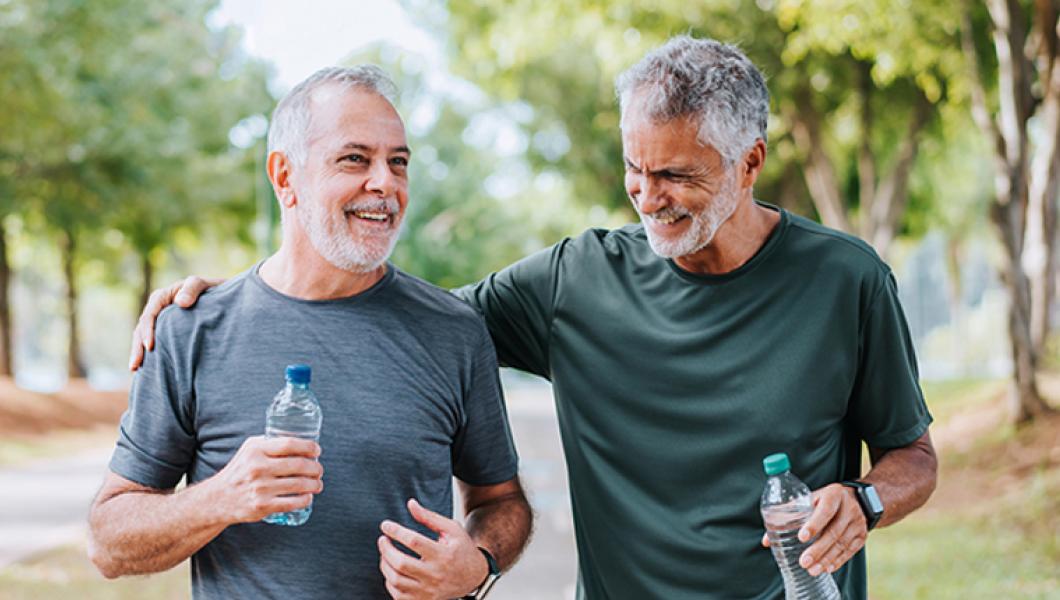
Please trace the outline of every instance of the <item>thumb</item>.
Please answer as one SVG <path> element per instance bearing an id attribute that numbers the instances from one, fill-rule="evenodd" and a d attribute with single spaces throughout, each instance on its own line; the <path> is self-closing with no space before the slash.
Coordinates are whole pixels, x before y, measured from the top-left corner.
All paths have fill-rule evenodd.
<path id="1" fill-rule="evenodd" d="M 430 510 L 420 505 L 416 499 L 412 498 L 407 501 L 408 510 L 415 520 L 439 534 L 447 534 L 452 532 L 455 527 L 459 527 L 455 521 Z"/>

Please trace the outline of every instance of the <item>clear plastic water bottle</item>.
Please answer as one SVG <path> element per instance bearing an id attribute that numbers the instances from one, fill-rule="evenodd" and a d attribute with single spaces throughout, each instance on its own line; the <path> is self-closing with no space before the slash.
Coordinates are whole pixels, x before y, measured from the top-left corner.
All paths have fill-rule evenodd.
<path id="1" fill-rule="evenodd" d="M 316 397 L 309 388 L 311 369 L 308 365 L 295 364 L 287 366 L 285 371 L 286 385 L 275 397 L 267 410 L 265 433 L 267 438 L 282 437 L 294 437 L 318 441 L 322 422 L 322 412 Z M 272 514 L 263 519 L 266 523 L 294 526 L 302 525 L 309 519 L 312 509 L 312 505 L 293 511 Z"/>
<path id="2" fill-rule="evenodd" d="M 761 498 L 761 512 L 774 558 L 780 569 L 784 583 L 786 600 L 839 600 L 841 596 L 832 576 L 826 572 L 814 577 L 798 564 L 803 551 L 815 540 L 800 542 L 797 534 L 813 512 L 811 491 L 804 483 L 791 473 L 789 457 L 782 452 L 765 457 L 763 464 L 767 479 Z"/>

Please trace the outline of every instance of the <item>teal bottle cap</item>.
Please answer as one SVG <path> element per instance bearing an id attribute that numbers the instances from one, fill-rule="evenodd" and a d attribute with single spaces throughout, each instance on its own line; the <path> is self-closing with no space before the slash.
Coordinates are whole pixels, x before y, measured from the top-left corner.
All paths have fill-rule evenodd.
<path id="1" fill-rule="evenodd" d="M 784 472 L 790 470 L 790 462 L 786 453 L 776 453 L 768 456 L 763 459 L 763 465 L 765 472 L 769 476 L 776 475 Z"/>

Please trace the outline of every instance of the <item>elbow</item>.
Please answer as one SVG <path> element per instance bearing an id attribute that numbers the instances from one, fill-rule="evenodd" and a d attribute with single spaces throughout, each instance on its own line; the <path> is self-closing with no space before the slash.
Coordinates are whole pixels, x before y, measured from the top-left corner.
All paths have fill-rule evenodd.
<path id="1" fill-rule="evenodd" d="M 90 561 L 104 578 L 111 580 L 126 574 L 115 554 L 113 549 L 100 537 L 99 524 L 95 518 L 95 506 L 89 515 L 89 527 L 87 545 L 87 556 Z"/>
<path id="2" fill-rule="evenodd" d="M 108 552 L 101 548 L 98 543 L 90 539 L 88 546 L 88 558 L 102 576 L 109 580 L 116 579 L 124 574 L 117 563 Z"/>

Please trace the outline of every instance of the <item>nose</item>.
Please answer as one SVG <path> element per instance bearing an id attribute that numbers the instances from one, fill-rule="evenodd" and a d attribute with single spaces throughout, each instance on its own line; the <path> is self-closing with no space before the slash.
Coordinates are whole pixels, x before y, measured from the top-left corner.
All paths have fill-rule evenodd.
<path id="1" fill-rule="evenodd" d="M 366 190 L 382 197 L 390 197 L 395 194 L 397 187 L 397 178 L 386 163 L 386 161 L 374 161 L 369 171 L 365 184 Z"/>
<path id="2" fill-rule="evenodd" d="M 642 213 L 649 214 L 655 212 L 669 204 L 661 187 L 653 178 L 642 174 L 628 174 L 626 182 L 627 191 L 635 207 Z"/>

